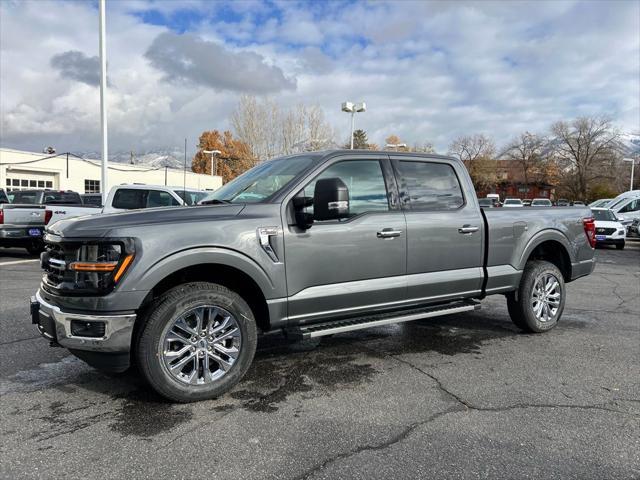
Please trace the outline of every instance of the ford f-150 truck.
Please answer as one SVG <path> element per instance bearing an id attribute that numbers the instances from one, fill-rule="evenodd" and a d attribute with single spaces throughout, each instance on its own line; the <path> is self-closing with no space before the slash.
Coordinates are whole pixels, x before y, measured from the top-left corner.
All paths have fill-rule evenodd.
<path id="1" fill-rule="evenodd" d="M 46 273 L 31 303 L 32 319 L 44 337 L 98 368 L 121 372 L 134 363 L 153 388 L 173 401 L 186 402 L 215 397 L 229 390 L 242 378 L 252 362 L 259 333 L 282 331 L 294 338 L 307 338 L 474 310 L 486 295 L 505 294 L 511 320 L 525 332 L 545 332 L 557 325 L 566 302 L 566 283 L 591 273 L 594 267 L 594 224 L 589 208 L 480 210 L 471 179 L 460 160 L 434 155 L 342 150 L 295 155 L 262 163 L 203 199 L 202 206 L 151 209 L 59 221 L 47 228 L 41 263 Z"/>

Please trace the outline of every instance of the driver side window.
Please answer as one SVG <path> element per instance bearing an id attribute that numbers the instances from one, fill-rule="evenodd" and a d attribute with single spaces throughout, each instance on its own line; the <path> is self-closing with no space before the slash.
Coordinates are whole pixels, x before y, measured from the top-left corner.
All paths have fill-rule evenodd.
<path id="1" fill-rule="evenodd" d="M 333 164 L 312 180 L 303 190 L 303 196 L 313 197 L 316 182 L 321 179 L 334 178 L 340 178 L 349 189 L 349 216 L 355 216 L 367 212 L 389 210 L 389 203 L 384 178 L 380 164 L 378 160 L 348 160 Z M 307 213 L 313 213 L 313 206 L 307 208 Z"/>

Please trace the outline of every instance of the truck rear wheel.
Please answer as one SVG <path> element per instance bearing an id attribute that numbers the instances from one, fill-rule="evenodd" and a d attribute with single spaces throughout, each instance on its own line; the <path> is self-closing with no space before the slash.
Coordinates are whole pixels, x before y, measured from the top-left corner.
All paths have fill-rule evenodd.
<path id="1" fill-rule="evenodd" d="M 507 295 L 507 306 L 510 317 L 516 326 L 527 332 L 538 333 L 547 331 L 555 327 L 563 312 L 565 301 L 565 286 L 562 274 L 556 266 L 546 261 L 537 260 L 527 262 L 517 292 Z"/>
<path id="2" fill-rule="evenodd" d="M 140 371 L 152 387 L 160 394 L 175 402 L 189 402 L 215 398 L 226 392 L 239 382 L 249 368 L 255 353 L 257 341 L 257 327 L 250 307 L 238 294 L 221 285 L 203 282 L 195 282 L 181 285 L 167 292 L 150 308 L 136 347 L 136 354 Z"/>

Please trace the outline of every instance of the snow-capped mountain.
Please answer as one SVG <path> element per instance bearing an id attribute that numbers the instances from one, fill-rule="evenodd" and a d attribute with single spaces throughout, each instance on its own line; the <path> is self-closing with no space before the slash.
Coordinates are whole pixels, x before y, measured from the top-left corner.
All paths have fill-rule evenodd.
<path id="1" fill-rule="evenodd" d="M 135 152 L 127 151 L 109 152 L 109 161 L 118 163 L 151 166 L 156 168 L 158 167 L 183 168 L 184 162 L 184 152 L 176 149 L 159 149 L 154 150 Z M 92 160 L 99 160 L 102 153 L 89 151 L 77 153 L 81 157 Z M 187 169 L 191 166 L 192 155 L 187 154 Z"/>
<path id="2" fill-rule="evenodd" d="M 623 150 L 623 154 L 627 156 L 633 156 L 640 155 L 640 133 L 625 133 L 620 135 L 619 141 Z"/>

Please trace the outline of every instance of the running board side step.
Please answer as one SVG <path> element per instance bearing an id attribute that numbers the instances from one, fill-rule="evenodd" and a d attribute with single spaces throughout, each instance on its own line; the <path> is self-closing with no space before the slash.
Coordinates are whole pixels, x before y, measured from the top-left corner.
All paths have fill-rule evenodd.
<path id="1" fill-rule="evenodd" d="M 441 305 L 416 308 L 408 310 L 396 311 L 365 316 L 355 317 L 309 325 L 305 325 L 285 330 L 290 338 L 301 340 L 374 327 L 384 325 L 411 321 L 476 310 L 480 308 L 480 303 L 472 300 L 464 300 Z"/>

